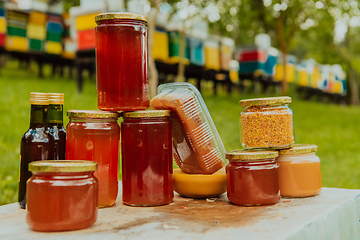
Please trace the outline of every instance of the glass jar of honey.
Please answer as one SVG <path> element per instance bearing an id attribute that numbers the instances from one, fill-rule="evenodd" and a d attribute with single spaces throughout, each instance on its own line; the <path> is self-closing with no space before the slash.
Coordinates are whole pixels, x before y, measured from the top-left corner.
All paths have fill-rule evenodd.
<path id="1" fill-rule="evenodd" d="M 227 195 L 230 202 L 237 205 L 244 205 L 248 206 L 255 205 L 264 205 L 277 203 L 280 199 L 280 194 L 278 180 L 278 166 L 275 160 L 278 155 L 277 151 L 245 150 L 237 150 L 226 153 L 226 158 L 230 161 L 226 167 L 227 181 Z"/>
<path id="2" fill-rule="evenodd" d="M 98 200 L 99 207 L 104 207 L 113 205 L 116 200 L 118 192 L 118 176 L 120 129 L 118 122 L 119 113 L 115 112 L 110 112 L 95 110 L 70 110 L 66 113 L 69 117 L 69 122 L 66 129 L 66 150 L 65 159 L 74 159 L 94 161 L 98 163 L 98 169 L 95 174 L 95 175 L 99 182 L 99 202 Z"/>
<path id="3" fill-rule="evenodd" d="M 294 144 L 293 121 L 293 112 L 287 105 L 292 102 L 290 97 L 282 96 L 284 97 L 274 97 L 240 100 L 240 106 L 246 108 L 240 113 L 241 133 L 241 138 L 242 146 L 246 149 L 259 148 L 285 149 L 290 147 Z"/>
<path id="4" fill-rule="evenodd" d="M 95 20 L 97 24 L 95 35 L 96 45 L 96 57 L 98 108 L 102 110 L 113 111 L 126 111 L 143 110 L 148 108 L 150 102 L 148 76 L 148 51 L 146 17 L 140 14 L 132 13 L 122 13 L 103 13 L 96 16 Z"/>
<path id="5" fill-rule="evenodd" d="M 174 194 L 173 191 L 173 180 L 172 175 L 173 171 L 172 158 L 172 130 L 170 118 L 171 111 L 167 110 L 149 110 L 145 111 L 126 112 L 122 113 L 123 119 L 121 127 L 122 178 L 123 192 L 122 196 L 124 204 L 134 206 L 152 206 L 168 204 L 173 201 Z"/>
<path id="6" fill-rule="evenodd" d="M 95 223 L 97 218 L 98 182 L 94 176 L 94 172 L 97 168 L 96 162 L 86 161 L 46 160 L 32 162 L 29 165 L 29 169 L 32 173 L 32 177 L 27 181 L 27 209 L 26 222 L 33 230 L 42 232 L 61 231 L 83 229 L 89 227 Z"/>
<path id="7" fill-rule="evenodd" d="M 316 156 L 317 146 L 309 144 L 295 144 L 292 148 L 279 151 L 279 156 L 277 160 L 279 167 L 278 171 L 279 177 L 279 181 L 280 193 L 282 197 L 305 197 L 317 195 L 322 189 L 321 175 L 320 160 L 318 156 Z"/>

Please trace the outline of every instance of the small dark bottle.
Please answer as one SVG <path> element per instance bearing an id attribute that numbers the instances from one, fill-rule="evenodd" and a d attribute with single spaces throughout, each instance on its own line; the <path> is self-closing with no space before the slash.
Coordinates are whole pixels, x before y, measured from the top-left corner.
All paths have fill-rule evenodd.
<path id="1" fill-rule="evenodd" d="M 65 129 L 63 125 L 63 115 L 64 93 L 49 93 L 49 103 L 47 115 L 47 128 L 48 132 L 52 135 L 55 141 L 54 156 L 52 159 L 57 160 L 65 160 L 65 147 L 66 133 Z"/>
<path id="2" fill-rule="evenodd" d="M 21 208 L 26 209 L 26 185 L 27 181 L 32 175 L 28 168 L 28 163 L 38 160 L 48 160 L 54 158 L 54 139 L 46 130 L 47 110 L 49 102 L 49 93 L 43 93 L 32 92 L 30 95 L 31 112 L 30 119 L 30 128 L 26 131 L 21 140 L 20 159 L 20 169 L 18 199 L 19 204 Z"/>

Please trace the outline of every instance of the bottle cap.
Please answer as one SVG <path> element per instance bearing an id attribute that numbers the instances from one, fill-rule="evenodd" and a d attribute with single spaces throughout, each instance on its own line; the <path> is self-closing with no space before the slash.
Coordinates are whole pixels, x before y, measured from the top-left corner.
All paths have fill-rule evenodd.
<path id="1" fill-rule="evenodd" d="M 64 94 L 62 93 L 49 93 L 49 104 L 64 104 Z"/>
<path id="2" fill-rule="evenodd" d="M 49 105 L 49 93 L 35 92 L 31 92 L 30 95 L 30 104 L 33 105 Z"/>

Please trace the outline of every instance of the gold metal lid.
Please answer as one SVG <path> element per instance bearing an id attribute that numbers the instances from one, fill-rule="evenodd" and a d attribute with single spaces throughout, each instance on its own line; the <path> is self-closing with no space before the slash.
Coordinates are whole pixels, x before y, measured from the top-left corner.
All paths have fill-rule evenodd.
<path id="1" fill-rule="evenodd" d="M 267 105 L 282 104 L 286 104 L 291 103 L 291 97 L 287 96 L 281 96 L 279 97 L 274 97 L 262 98 L 248 99 L 240 100 L 239 104 L 240 104 L 241 107 L 258 106 Z"/>
<path id="2" fill-rule="evenodd" d="M 49 93 L 49 104 L 64 104 L 64 93 Z"/>
<path id="3" fill-rule="evenodd" d="M 29 171 L 34 172 L 84 172 L 93 171 L 97 170 L 97 163 L 92 161 L 74 160 L 43 160 L 39 161 L 35 161 L 30 163 L 28 167 Z"/>
<path id="4" fill-rule="evenodd" d="M 278 153 L 277 151 L 265 150 L 260 150 L 254 149 L 250 150 L 244 149 L 239 149 L 241 150 L 237 150 L 231 151 L 226 153 L 226 159 L 227 159 L 232 162 L 238 162 L 257 161 L 261 161 L 264 159 L 274 158 L 278 157 Z"/>
<path id="5" fill-rule="evenodd" d="M 317 151 L 317 146 L 312 144 L 294 144 L 292 148 L 287 149 L 279 150 L 279 155 L 288 155 L 299 154 L 303 154 L 315 152 Z"/>
<path id="6" fill-rule="evenodd" d="M 147 17 L 141 14 L 136 13 L 122 12 L 111 12 L 107 13 L 102 13 L 96 16 L 95 17 L 95 22 L 98 23 L 99 21 L 106 20 L 125 19 L 133 20 L 137 20 L 147 22 Z"/>
<path id="7" fill-rule="evenodd" d="M 171 116 L 171 111 L 169 110 L 145 110 L 141 111 L 125 112 L 122 113 L 122 117 L 136 118 L 149 117 L 164 117 Z"/>
<path id="8" fill-rule="evenodd" d="M 35 92 L 31 92 L 30 95 L 30 104 L 33 105 L 49 105 L 49 93 Z"/>
<path id="9" fill-rule="evenodd" d="M 115 119 L 119 118 L 119 113 L 117 112 L 113 112 L 97 110 L 68 110 L 67 112 L 67 116 L 75 118 L 87 118 L 102 119 L 115 118 Z"/>

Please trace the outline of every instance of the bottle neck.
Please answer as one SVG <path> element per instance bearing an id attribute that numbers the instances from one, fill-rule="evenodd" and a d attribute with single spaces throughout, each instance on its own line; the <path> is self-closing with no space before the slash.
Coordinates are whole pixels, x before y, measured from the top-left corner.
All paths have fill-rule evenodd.
<path id="1" fill-rule="evenodd" d="M 47 121 L 49 126 L 59 125 L 63 125 L 63 105 L 61 104 L 50 104 L 48 108 L 47 117 Z"/>
<path id="2" fill-rule="evenodd" d="M 46 105 L 31 105 L 30 125 L 30 128 L 34 128 L 45 127 L 46 123 L 47 116 L 47 112 L 48 106 Z"/>

